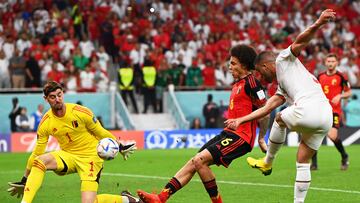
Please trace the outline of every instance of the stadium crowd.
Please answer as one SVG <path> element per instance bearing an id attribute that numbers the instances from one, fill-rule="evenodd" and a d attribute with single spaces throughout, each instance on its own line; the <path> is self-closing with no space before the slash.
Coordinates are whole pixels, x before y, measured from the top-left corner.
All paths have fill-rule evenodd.
<path id="1" fill-rule="evenodd" d="M 334 9 L 337 13 L 337 20 L 326 25 L 301 55 L 301 59 L 311 73 L 316 74 L 325 70 L 323 59 L 327 53 L 334 52 L 341 58 L 339 69 L 347 75 L 352 87 L 360 87 L 360 42 L 360 1 L 325 0 L 320 3 L 308 0 L 297 1 L 293 0 L 282 1 L 276 0 L 172 0 L 163 1 L 95 0 L 84 1 L 70 0 L 0 0 L 0 88 L 8 88 L 39 87 L 47 81 L 53 80 L 62 83 L 68 93 L 83 91 L 107 91 L 109 82 L 117 79 L 112 74 L 121 67 L 130 66 L 134 69 L 134 84 L 138 91 L 144 84 L 142 68 L 147 60 L 156 70 L 156 86 L 165 87 L 170 83 L 176 86 L 204 87 L 229 86 L 232 82 L 232 77 L 226 68 L 229 48 L 239 43 L 253 45 L 258 51 L 269 50 L 277 51 L 289 46 L 299 32 L 312 23 L 325 7 Z"/>

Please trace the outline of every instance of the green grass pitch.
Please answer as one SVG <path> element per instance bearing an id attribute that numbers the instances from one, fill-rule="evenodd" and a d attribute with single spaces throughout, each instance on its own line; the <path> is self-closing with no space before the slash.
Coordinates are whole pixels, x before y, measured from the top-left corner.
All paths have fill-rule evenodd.
<path id="1" fill-rule="evenodd" d="M 225 203 L 235 203 L 239 202 L 246 203 L 260 202 L 273 203 L 283 203 L 293 202 L 293 187 L 296 171 L 295 167 L 296 147 L 283 147 L 280 151 L 273 167 L 273 173 L 269 176 L 264 176 L 258 171 L 247 166 L 245 159 L 249 156 L 259 157 L 263 156 L 257 147 L 252 152 L 234 161 L 228 169 L 222 167 L 212 166 L 218 185 L 221 194 Z M 196 153 L 196 149 L 181 149 L 177 150 L 141 150 L 132 155 L 128 161 L 124 161 L 119 157 L 115 160 L 106 162 L 100 182 L 99 193 L 118 194 L 122 189 L 127 189 L 134 193 L 139 189 L 159 192 L 167 182 L 185 162 Z M 318 157 L 319 170 L 312 173 L 312 183 L 306 201 L 307 203 L 332 202 L 355 203 L 360 202 L 360 145 L 345 147 L 350 156 L 350 168 L 346 171 L 340 171 L 340 156 L 334 147 L 321 147 Z M 55 203 L 80 203 L 80 182 L 77 174 L 60 177 L 49 171 L 45 177 L 43 184 L 33 202 L 46 203 L 50 202 Z M 0 202 L 4 203 L 20 202 L 20 200 L 10 196 L 6 191 L 8 181 L 18 181 L 22 176 L 24 167 L 29 154 L 19 154 L 1 153 L 0 158 L 1 169 L 0 174 Z M 185 187 L 174 195 L 168 202 L 181 203 L 185 202 L 194 203 L 210 202 L 207 194 L 196 174 L 192 181 Z"/>

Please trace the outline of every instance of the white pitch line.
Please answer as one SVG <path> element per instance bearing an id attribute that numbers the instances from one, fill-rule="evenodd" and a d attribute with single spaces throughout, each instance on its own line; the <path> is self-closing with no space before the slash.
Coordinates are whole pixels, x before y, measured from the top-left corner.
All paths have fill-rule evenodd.
<path id="1" fill-rule="evenodd" d="M 289 185 L 272 184 L 262 183 L 243 182 L 231 181 L 225 181 L 217 180 L 217 183 L 227 184 L 234 185 L 243 185 L 258 186 L 277 187 L 288 188 L 292 188 L 295 186 Z M 154 179 L 163 180 L 169 180 L 170 178 L 171 177 L 153 176 L 143 175 L 133 174 L 113 173 L 102 173 L 102 175 L 109 176 L 129 177 L 134 178 Z M 328 188 L 310 187 L 311 190 L 325 191 L 330 192 L 337 192 L 355 194 L 360 194 L 360 191 L 350 190 L 345 190 Z M 190 181 L 201 182 L 201 180 L 197 179 L 193 179 Z"/>
<path id="2" fill-rule="evenodd" d="M 240 185 L 259 186 L 274 187 L 289 188 L 293 188 L 293 186 L 291 185 L 269 184 L 265 183 L 239 182 L 235 181 L 225 181 L 217 180 L 217 183 L 227 184 L 234 185 Z M 129 177 L 134 178 L 153 179 L 164 180 L 169 180 L 170 178 L 171 177 L 153 176 L 134 174 L 112 173 L 107 173 L 106 172 L 101 174 L 101 175 L 108 176 Z M 360 191 L 350 190 L 344 190 L 338 189 L 328 188 L 310 187 L 311 190 L 313 190 L 331 192 L 347 193 L 354 194 L 360 194 Z M 0 174 L 12 174 L 21 173 L 24 171 L 15 170 L 13 171 L 0 171 Z M 195 178 L 190 181 L 201 182 L 201 180 Z"/>

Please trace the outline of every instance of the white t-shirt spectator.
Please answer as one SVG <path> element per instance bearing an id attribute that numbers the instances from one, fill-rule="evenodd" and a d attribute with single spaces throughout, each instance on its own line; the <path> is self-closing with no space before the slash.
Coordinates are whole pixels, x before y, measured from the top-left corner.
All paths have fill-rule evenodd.
<path id="1" fill-rule="evenodd" d="M 230 86 L 232 84 L 233 80 L 233 78 L 230 72 L 229 71 L 225 71 L 225 72 L 220 68 L 221 69 L 216 69 L 215 71 L 216 85 L 219 86 Z"/>
<path id="2" fill-rule="evenodd" d="M 24 50 L 29 48 L 33 45 L 32 44 L 30 40 L 26 40 L 21 39 L 17 40 L 16 45 L 17 49 L 19 49 L 21 54 L 19 55 L 23 55 Z"/>
<path id="3" fill-rule="evenodd" d="M 92 53 L 95 49 L 93 44 L 92 42 L 88 40 L 89 41 L 81 41 L 79 44 L 80 48 L 82 53 L 85 57 L 90 58 Z"/>
<path id="4" fill-rule="evenodd" d="M 80 76 L 80 83 L 82 88 L 85 88 L 90 89 L 94 87 L 94 78 L 95 76 L 93 72 L 91 72 L 81 71 Z"/>
<path id="5" fill-rule="evenodd" d="M 10 43 L 6 42 L 3 45 L 3 50 L 5 53 L 6 58 L 9 59 L 13 56 L 15 50 L 15 46 L 14 43 Z"/>
<path id="6" fill-rule="evenodd" d="M 70 59 L 71 55 L 71 50 L 75 48 L 74 44 L 73 43 L 70 39 L 66 40 L 63 40 L 59 41 L 58 45 L 61 50 L 61 56 L 66 60 Z"/>
<path id="7" fill-rule="evenodd" d="M 109 55 L 105 52 L 97 52 L 96 54 L 98 58 L 98 63 L 100 64 L 101 70 L 107 72 L 108 64 L 108 63 L 110 59 Z"/>

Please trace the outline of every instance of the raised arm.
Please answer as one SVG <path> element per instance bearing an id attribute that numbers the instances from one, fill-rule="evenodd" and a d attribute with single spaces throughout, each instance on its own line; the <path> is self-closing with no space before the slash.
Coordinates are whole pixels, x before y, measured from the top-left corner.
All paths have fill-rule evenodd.
<path id="1" fill-rule="evenodd" d="M 314 23 L 306 29 L 300 34 L 297 37 L 291 46 L 291 50 L 294 55 L 297 56 L 300 54 L 301 50 L 305 48 L 311 39 L 313 38 L 315 34 L 321 26 L 327 23 L 331 20 L 335 19 L 336 12 L 331 9 L 327 9 L 322 12 L 320 16 L 316 21 L 315 23 Z"/>

